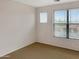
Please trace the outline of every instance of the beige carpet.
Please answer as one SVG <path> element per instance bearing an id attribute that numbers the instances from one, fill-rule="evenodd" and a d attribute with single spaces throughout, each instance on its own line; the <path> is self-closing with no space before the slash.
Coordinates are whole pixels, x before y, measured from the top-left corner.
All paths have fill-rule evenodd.
<path id="1" fill-rule="evenodd" d="M 29 46 L 14 52 L 8 55 L 11 57 L 6 57 L 0 58 L 1 59 L 79 59 L 79 52 L 74 51 L 61 48 L 51 46 L 43 44 L 37 43 L 35 43 Z"/>

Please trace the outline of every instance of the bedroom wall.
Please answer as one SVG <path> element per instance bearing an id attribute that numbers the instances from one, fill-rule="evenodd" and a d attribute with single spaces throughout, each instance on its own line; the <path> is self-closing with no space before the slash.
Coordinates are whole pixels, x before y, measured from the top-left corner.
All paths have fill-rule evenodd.
<path id="1" fill-rule="evenodd" d="M 35 42 L 35 32 L 36 34 L 35 29 L 35 8 L 32 7 L 27 5 L 16 2 L 9 0 L 0 0 L 0 57 L 12 52 L 16 50 L 24 47 Z"/>
<path id="2" fill-rule="evenodd" d="M 37 36 L 38 38 L 37 42 L 43 43 L 55 46 L 66 48 L 79 51 L 79 40 L 72 39 L 60 38 L 56 38 L 52 35 L 54 34 L 53 29 L 53 22 L 54 18 L 53 20 L 54 17 L 53 16 L 54 10 L 65 9 L 75 8 L 79 8 L 79 1 L 75 2 L 73 2 L 60 4 L 47 6 L 37 8 L 37 15 L 38 15 L 36 20 L 37 22 Z M 44 12 L 47 11 L 48 13 L 48 23 L 44 24 L 41 24 L 40 21 L 39 14 L 40 12 Z"/>

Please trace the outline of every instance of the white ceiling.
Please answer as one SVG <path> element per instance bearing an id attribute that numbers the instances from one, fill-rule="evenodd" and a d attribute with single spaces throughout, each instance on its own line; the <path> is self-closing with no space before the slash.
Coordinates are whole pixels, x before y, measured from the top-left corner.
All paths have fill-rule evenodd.
<path id="1" fill-rule="evenodd" d="M 30 5 L 34 7 L 39 7 L 49 5 L 62 3 L 68 2 L 79 1 L 77 0 L 60 0 L 60 2 L 56 2 L 53 0 L 12 0 L 15 1 L 19 2 Z"/>

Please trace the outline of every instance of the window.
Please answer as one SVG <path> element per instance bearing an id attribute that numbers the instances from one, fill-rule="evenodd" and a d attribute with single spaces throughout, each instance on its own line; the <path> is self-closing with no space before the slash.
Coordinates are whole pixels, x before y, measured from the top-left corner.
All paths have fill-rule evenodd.
<path id="1" fill-rule="evenodd" d="M 40 15 L 40 23 L 47 23 L 47 20 L 48 16 L 47 12 L 41 12 Z"/>
<path id="2" fill-rule="evenodd" d="M 54 31 L 55 33 L 54 32 L 55 37 L 65 37 L 69 39 L 70 38 L 79 39 L 79 9 L 70 9 L 68 10 L 61 10 L 55 11 L 54 16 Z"/>

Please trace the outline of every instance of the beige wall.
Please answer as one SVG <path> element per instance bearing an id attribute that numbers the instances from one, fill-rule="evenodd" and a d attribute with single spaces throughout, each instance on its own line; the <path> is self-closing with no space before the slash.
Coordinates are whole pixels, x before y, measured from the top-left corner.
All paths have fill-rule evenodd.
<path id="1" fill-rule="evenodd" d="M 35 42 L 35 8 L 34 8 L 30 6 L 19 3 L 9 0 L 0 0 L 0 57 L 4 55 L 14 51 L 18 49 L 26 46 L 34 42 Z"/>
<path id="2" fill-rule="evenodd" d="M 79 40 L 70 39 L 62 38 L 57 38 L 53 37 L 53 32 L 54 34 L 53 29 L 53 23 L 52 25 L 54 18 L 53 20 L 53 16 L 54 10 L 63 9 L 75 8 L 79 8 L 79 2 L 74 2 L 70 3 L 66 3 L 54 5 L 48 6 L 37 8 L 37 15 L 38 15 L 36 20 L 37 22 L 37 35 L 38 39 L 37 42 L 48 44 L 60 47 L 71 49 L 79 51 Z M 48 13 L 48 23 L 46 24 L 40 24 L 39 19 L 39 13 L 43 11 L 47 11 Z"/>

